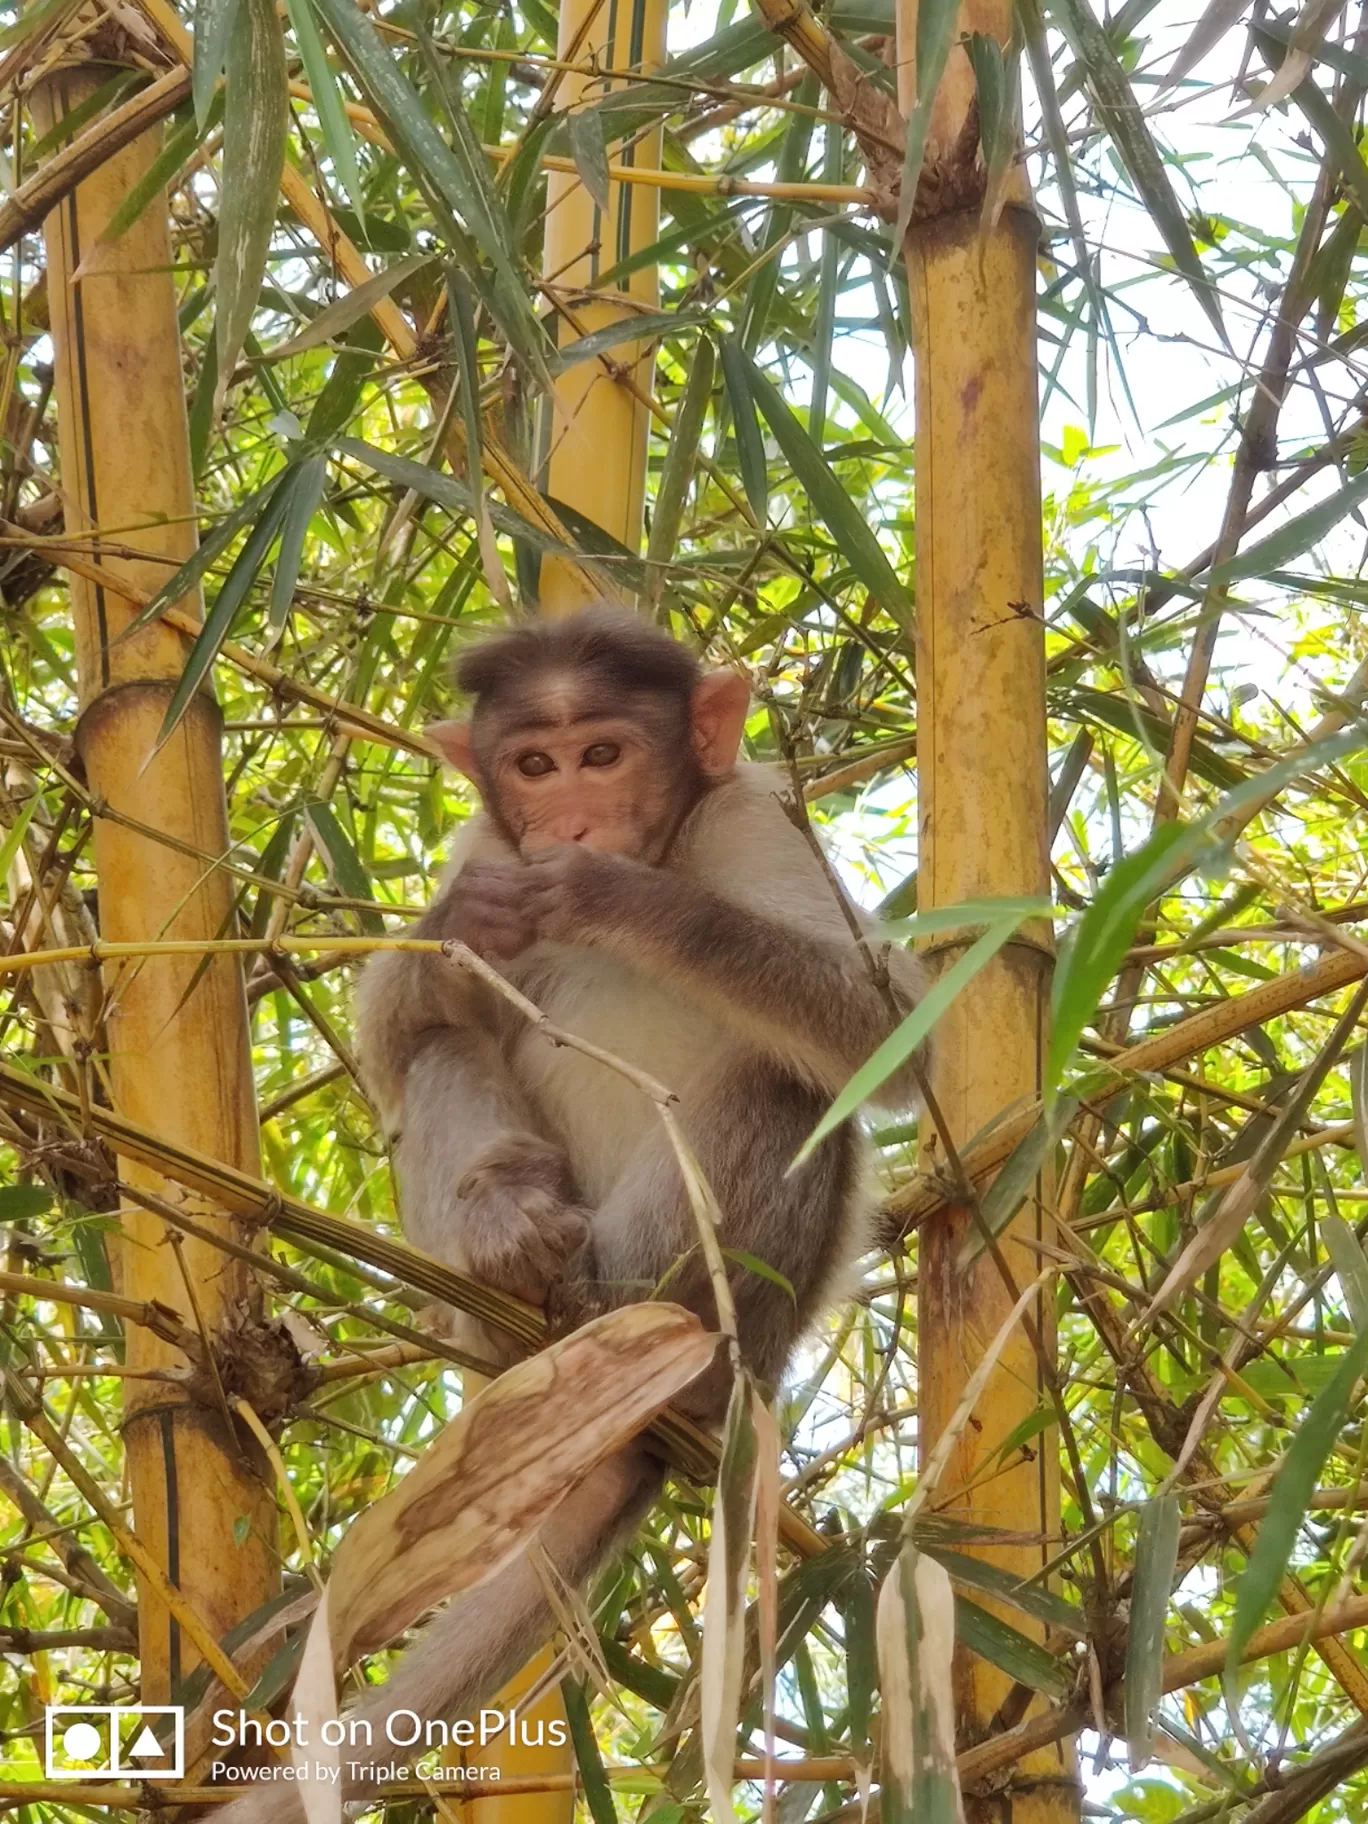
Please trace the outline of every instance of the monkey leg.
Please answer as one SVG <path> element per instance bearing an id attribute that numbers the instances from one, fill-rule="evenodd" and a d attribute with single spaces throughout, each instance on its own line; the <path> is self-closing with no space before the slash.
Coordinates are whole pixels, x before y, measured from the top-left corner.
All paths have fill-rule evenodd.
<path id="1" fill-rule="evenodd" d="M 751 1057 L 732 1064 L 702 1101 L 685 1100 L 683 1125 L 722 1210 L 722 1245 L 734 1255 L 747 1255 L 783 1276 L 784 1286 L 743 1262 L 733 1260 L 729 1273 L 743 1358 L 761 1380 L 771 1385 L 781 1376 L 797 1338 L 842 1288 L 840 1282 L 866 1247 L 869 1209 L 856 1137 L 845 1127 L 828 1138 L 798 1170 L 790 1173 L 791 1162 L 825 1110 L 826 1097 L 764 1060 Z M 663 1130 L 646 1135 L 596 1213 L 585 1258 L 587 1302 L 603 1305 L 647 1297 L 658 1284 L 661 1296 L 696 1310 L 705 1323 L 716 1324 L 716 1302 L 697 1240 L 697 1227 L 674 1153 Z M 698 1418 L 718 1418 L 725 1408 L 730 1373 L 722 1359 L 675 1403 Z"/>
<path id="2" fill-rule="evenodd" d="M 428 1752 L 425 1731 L 409 1746 L 413 1723 L 405 1718 L 398 1747 L 386 1735 L 387 1720 L 402 1710 L 416 1714 L 422 1725 L 472 1714 L 501 1688 L 554 1631 L 555 1621 L 538 1572 L 525 1552 L 483 1584 L 455 1598 L 437 1614 L 417 1642 L 403 1654 L 385 1685 L 371 1688 L 346 1714 L 350 1725 L 369 1724 L 371 1740 L 342 1748 L 343 1796 L 356 1800 L 374 1788 L 356 1769 L 389 1761 L 415 1759 Z M 600 1465 L 552 1510 L 537 1536 L 560 1575 L 571 1585 L 581 1586 L 625 1544 L 655 1500 L 663 1479 L 662 1465 L 641 1446 L 633 1445 Z M 213 1814 L 214 1824 L 303 1824 L 304 1812 L 293 1783 L 270 1781 Z M 432 1752 L 441 1748 L 439 1732 L 435 1733 Z"/>

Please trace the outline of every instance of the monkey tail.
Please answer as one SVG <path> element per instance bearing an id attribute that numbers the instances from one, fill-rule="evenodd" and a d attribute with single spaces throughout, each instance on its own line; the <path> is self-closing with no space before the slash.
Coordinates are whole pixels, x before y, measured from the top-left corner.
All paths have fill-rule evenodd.
<path id="1" fill-rule="evenodd" d="M 343 1748 L 343 1795 L 356 1800 L 374 1790 L 375 1776 L 367 1770 L 393 1760 L 407 1748 L 427 1750 L 424 1733 L 414 1740 L 409 1716 L 399 1729 L 402 1745 L 396 1748 L 386 1726 L 400 1711 L 416 1714 L 420 1725 L 470 1715 L 491 1698 L 554 1632 L 555 1618 L 531 1558 L 523 1552 L 494 1577 L 450 1602 L 402 1657 L 388 1680 L 347 1711 L 355 1745 Z M 652 1506 L 663 1480 L 662 1466 L 642 1445 L 636 1443 L 598 1467 L 560 1503 L 538 1534 L 561 1577 L 579 1588 L 620 1549 Z M 270 1781 L 213 1814 L 213 1824 L 303 1824 L 304 1814 L 296 1785 Z"/>

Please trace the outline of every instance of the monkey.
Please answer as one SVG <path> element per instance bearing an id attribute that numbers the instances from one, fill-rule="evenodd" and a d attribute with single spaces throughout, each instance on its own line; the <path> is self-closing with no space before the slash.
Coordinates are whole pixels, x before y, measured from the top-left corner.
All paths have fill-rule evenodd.
<path id="1" fill-rule="evenodd" d="M 776 1386 L 801 1336 L 840 1295 L 871 1238 L 873 1199 L 867 1146 L 854 1121 L 837 1128 L 793 1171 L 791 1162 L 835 1095 L 922 997 L 920 965 L 857 914 L 781 800 L 788 782 L 740 757 L 751 692 L 738 672 L 708 669 L 663 628 L 605 603 L 560 620 L 519 623 L 471 645 L 458 657 L 455 680 L 472 705 L 469 717 L 427 730 L 445 758 L 478 788 L 483 810 L 465 822 L 434 899 L 412 934 L 462 943 L 496 967 L 554 1022 L 647 1071 L 676 1094 L 678 1118 L 718 1199 L 742 1362 L 764 1385 Z M 438 953 L 389 951 L 372 955 L 357 987 L 357 1042 L 363 1076 L 392 1140 L 403 1231 L 412 1243 L 479 1280 L 546 1307 L 554 1329 L 655 1291 L 716 1323 L 711 1285 L 678 1165 L 654 1106 L 635 1085 L 578 1051 L 554 1045 L 480 981 Z M 497 1690 L 554 1631 L 553 1615 L 528 1554 L 451 1602 L 354 1715 L 379 1717 L 399 1706 L 431 1719 L 466 1714 Z M 664 1469 L 641 1440 L 590 1473 L 551 1513 L 538 1536 L 562 1577 L 580 1587 L 629 1539 L 659 1494 Z M 676 1403 L 705 1425 L 725 1414 L 732 1370 L 724 1354 Z M 908 1059 L 876 1093 L 880 1106 L 915 1106 L 918 1060 Z M 487 1358 L 509 1359 L 499 1339 L 452 1313 L 452 1331 Z M 266 1808 L 230 1807 L 231 1824 L 286 1815 L 280 1789 Z"/>

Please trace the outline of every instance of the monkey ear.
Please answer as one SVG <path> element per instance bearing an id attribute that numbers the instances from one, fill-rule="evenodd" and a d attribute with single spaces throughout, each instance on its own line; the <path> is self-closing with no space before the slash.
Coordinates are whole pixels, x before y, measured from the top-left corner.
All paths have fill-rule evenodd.
<path id="1" fill-rule="evenodd" d="M 478 783 L 469 723 L 460 721 L 445 721 L 427 726 L 425 736 L 437 747 L 448 764 Z"/>
<path id="2" fill-rule="evenodd" d="M 691 718 L 696 755 L 705 776 L 715 779 L 724 778 L 735 765 L 750 704 L 750 691 L 746 679 L 732 671 L 720 670 L 706 674 L 695 687 L 691 705 Z"/>

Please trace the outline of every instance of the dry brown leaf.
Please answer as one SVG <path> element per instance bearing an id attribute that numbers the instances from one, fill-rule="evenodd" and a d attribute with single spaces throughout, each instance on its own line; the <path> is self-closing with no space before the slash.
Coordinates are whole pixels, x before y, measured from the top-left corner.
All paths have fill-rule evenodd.
<path id="1" fill-rule="evenodd" d="M 594 1468 L 628 1444 L 671 1399 L 709 1366 L 718 1341 L 692 1313 L 673 1305 L 651 1302 L 612 1311 L 501 1375 L 468 1404 L 391 1493 L 356 1521 L 338 1550 L 324 1601 L 309 1632 L 294 1707 L 306 1719 L 308 1741 L 321 1743 L 323 1721 L 336 1715 L 335 1672 L 385 1645 L 440 1599 L 475 1587 L 496 1573 L 534 1536 L 552 1507 Z M 339 1824 L 341 1789 L 326 1782 L 302 1782 L 310 1800 L 309 1824 Z"/>

